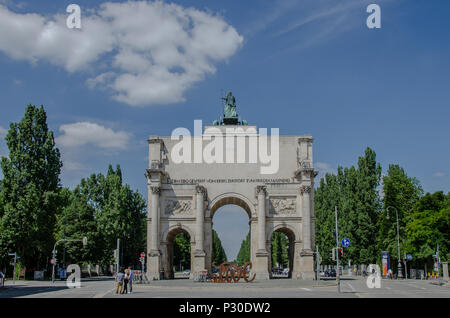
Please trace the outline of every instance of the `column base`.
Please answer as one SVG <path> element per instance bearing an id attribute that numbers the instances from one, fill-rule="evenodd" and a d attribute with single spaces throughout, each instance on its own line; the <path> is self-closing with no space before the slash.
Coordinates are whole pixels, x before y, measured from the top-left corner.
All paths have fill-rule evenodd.
<path id="1" fill-rule="evenodd" d="M 302 280 L 314 280 L 315 278 L 314 263 L 314 258 L 313 256 L 314 254 L 312 250 L 302 250 L 300 254 L 300 275 Z"/>
<path id="2" fill-rule="evenodd" d="M 162 275 L 161 259 L 161 255 L 160 251 L 156 250 L 154 250 L 149 253 L 147 261 L 147 270 L 146 275 L 148 280 L 158 280 L 162 279 Z"/>
<path id="3" fill-rule="evenodd" d="M 258 250 L 256 254 L 256 264 L 254 264 L 254 268 L 253 273 L 255 273 L 256 274 L 255 279 L 258 280 L 268 280 L 270 279 L 269 268 L 269 253 L 265 250 Z"/>
<path id="4" fill-rule="evenodd" d="M 192 274 L 197 273 L 201 271 L 205 271 L 206 269 L 206 254 L 204 251 L 200 250 L 195 250 L 194 255 L 193 267 L 191 275 Z"/>

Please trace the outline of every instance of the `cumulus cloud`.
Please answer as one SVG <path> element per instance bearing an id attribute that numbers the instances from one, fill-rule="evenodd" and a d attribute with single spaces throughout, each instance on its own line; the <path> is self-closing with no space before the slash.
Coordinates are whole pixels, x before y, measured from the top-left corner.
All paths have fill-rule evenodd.
<path id="1" fill-rule="evenodd" d="M 332 168 L 330 164 L 321 162 L 318 162 L 314 164 L 316 168 L 320 171 L 320 173 L 326 174 L 327 173 L 334 173 L 335 171 L 336 170 Z"/>
<path id="2" fill-rule="evenodd" d="M 243 37 L 220 16 L 211 13 L 162 2 L 129 1 L 124 3 L 105 2 L 95 9 L 82 8 L 82 30 L 68 29 L 66 25 L 67 15 L 43 16 L 35 13 L 25 14 L 14 13 L 5 6 L 0 4 L 0 29 L 9 31 L 0 33 L 0 51 L 17 60 L 26 60 L 33 64 L 43 61 L 65 68 L 69 73 L 87 70 L 98 73 L 86 82 L 90 88 L 101 88 L 110 90 L 113 98 L 120 102 L 135 106 L 173 103 L 183 101 L 185 92 L 193 85 L 216 71 L 215 65 L 230 58 L 243 43 Z M 110 69 L 104 73 L 94 66 L 99 61 Z"/>
<path id="3" fill-rule="evenodd" d="M 55 140 L 57 144 L 63 147 L 77 147 L 90 144 L 103 148 L 108 148 L 125 149 L 129 141 L 131 134 L 127 132 L 121 131 L 116 132 L 109 128 L 94 123 L 86 122 L 78 122 L 78 123 L 63 125 L 58 129 L 64 133 Z"/>
<path id="4" fill-rule="evenodd" d="M 446 174 L 442 172 L 438 172 L 436 173 L 432 176 L 439 177 L 444 177 L 445 175 Z"/>
<path id="5" fill-rule="evenodd" d="M 2 139 L 6 136 L 8 131 L 4 128 L 1 126 L 0 127 L 0 138 Z"/>

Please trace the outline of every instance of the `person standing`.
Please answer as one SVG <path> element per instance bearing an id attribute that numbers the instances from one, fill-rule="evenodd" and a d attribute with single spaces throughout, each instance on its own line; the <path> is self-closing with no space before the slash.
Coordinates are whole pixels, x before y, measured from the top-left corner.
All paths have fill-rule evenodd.
<path id="1" fill-rule="evenodd" d="M 0 288 L 3 288 L 4 287 L 5 277 L 5 276 L 1 270 L 0 273 Z"/>
<path id="2" fill-rule="evenodd" d="M 128 278 L 129 292 L 127 293 L 132 293 L 133 280 L 134 276 L 133 269 L 132 271 L 131 267 L 128 267 L 129 275 L 128 273 Z"/>
<path id="3" fill-rule="evenodd" d="M 123 287 L 124 285 L 123 289 L 122 294 L 126 294 L 128 293 L 128 289 L 129 273 L 129 269 L 126 269 L 125 272 L 123 282 Z"/>
<path id="4" fill-rule="evenodd" d="M 120 268 L 119 272 L 116 277 L 116 283 L 117 281 L 116 289 L 115 293 L 118 294 L 118 293 L 122 294 L 123 290 L 123 286 L 124 278 L 125 275 L 122 268 L 121 270 Z"/>

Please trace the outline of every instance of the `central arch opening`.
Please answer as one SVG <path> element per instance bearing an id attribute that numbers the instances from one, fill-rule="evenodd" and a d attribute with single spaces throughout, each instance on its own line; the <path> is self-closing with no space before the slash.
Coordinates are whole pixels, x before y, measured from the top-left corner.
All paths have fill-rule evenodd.
<path id="1" fill-rule="evenodd" d="M 271 248 L 270 252 L 271 258 L 271 274 L 272 278 L 292 278 L 292 274 L 294 253 L 295 233 L 294 235 L 293 231 L 286 227 L 281 227 L 272 231 L 271 242 Z"/>
<path id="2" fill-rule="evenodd" d="M 237 197 L 224 197 L 216 202 L 212 207 L 211 211 L 213 226 L 212 265 L 218 266 L 225 261 L 232 262 L 241 265 L 250 260 L 250 226 L 249 222 L 251 213 L 249 206 L 244 200 Z"/>
<path id="3" fill-rule="evenodd" d="M 191 253 L 191 237 L 189 233 L 182 228 L 175 228 L 168 233 L 167 238 L 167 265 L 165 271 L 167 276 L 164 278 L 171 279 L 186 279 L 190 277 L 190 273 L 192 260 Z"/>

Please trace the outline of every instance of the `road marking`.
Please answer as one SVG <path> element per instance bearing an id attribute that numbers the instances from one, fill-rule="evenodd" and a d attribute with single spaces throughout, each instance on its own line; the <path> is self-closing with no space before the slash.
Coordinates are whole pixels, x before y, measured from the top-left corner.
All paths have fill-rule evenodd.
<path id="1" fill-rule="evenodd" d="M 350 288 L 352 292 L 355 292 L 355 290 L 353 286 L 349 283 L 346 283 Z"/>
<path id="2" fill-rule="evenodd" d="M 386 286 L 386 289 L 391 290 L 393 288 Z"/>
<path id="3" fill-rule="evenodd" d="M 311 291 L 313 290 L 306 288 L 301 288 L 302 290 Z"/>
<path id="4" fill-rule="evenodd" d="M 94 295 L 93 298 L 101 298 L 105 297 L 108 293 L 116 291 L 115 290 L 115 288 L 114 288 L 110 290 L 108 290 L 105 292 L 99 293 Z"/>

